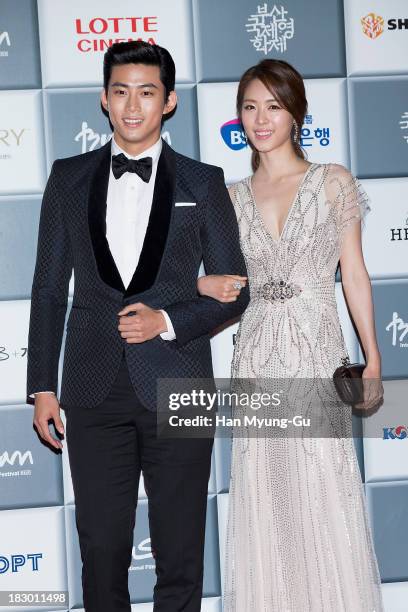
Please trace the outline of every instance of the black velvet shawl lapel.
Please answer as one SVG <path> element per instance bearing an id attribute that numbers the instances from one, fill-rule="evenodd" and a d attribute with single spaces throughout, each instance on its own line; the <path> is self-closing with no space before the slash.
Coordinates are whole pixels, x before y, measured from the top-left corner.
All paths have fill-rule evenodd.
<path id="1" fill-rule="evenodd" d="M 124 285 L 112 255 L 106 235 L 106 218 L 108 185 L 109 181 L 111 158 L 111 143 L 110 141 L 100 149 L 100 156 L 91 180 L 88 207 L 88 217 L 89 229 L 94 253 L 100 278 L 108 285 L 122 292 L 126 291 Z"/>
<path id="2" fill-rule="evenodd" d="M 176 169 L 175 152 L 162 140 L 162 149 L 158 163 L 152 205 L 147 229 L 138 264 L 125 295 L 129 296 L 150 289 L 156 281 L 164 254 L 172 216 L 175 192 Z"/>
<path id="3" fill-rule="evenodd" d="M 107 284 L 123 293 L 125 297 L 144 291 L 152 287 L 156 280 L 160 269 L 167 241 L 174 202 L 176 174 L 176 160 L 174 151 L 163 140 L 161 153 L 158 163 L 152 205 L 145 237 L 138 264 L 135 270 L 131 282 L 126 290 L 111 252 L 106 236 L 106 208 L 111 158 L 111 143 L 109 142 L 100 149 L 100 155 L 95 170 L 91 179 L 88 206 L 88 219 L 90 236 L 100 278 Z"/>

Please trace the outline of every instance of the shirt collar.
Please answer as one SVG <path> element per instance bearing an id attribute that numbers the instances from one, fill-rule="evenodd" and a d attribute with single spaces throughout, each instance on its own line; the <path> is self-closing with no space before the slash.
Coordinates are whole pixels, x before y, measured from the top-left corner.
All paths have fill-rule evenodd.
<path id="1" fill-rule="evenodd" d="M 112 155 L 116 155 L 122 153 L 129 159 L 139 159 L 147 156 L 152 157 L 153 164 L 157 163 L 159 157 L 162 150 L 162 138 L 160 137 L 158 141 L 150 147 L 141 153 L 136 156 L 131 156 L 120 147 L 116 142 L 113 135 L 112 137 L 111 142 L 111 151 Z"/>

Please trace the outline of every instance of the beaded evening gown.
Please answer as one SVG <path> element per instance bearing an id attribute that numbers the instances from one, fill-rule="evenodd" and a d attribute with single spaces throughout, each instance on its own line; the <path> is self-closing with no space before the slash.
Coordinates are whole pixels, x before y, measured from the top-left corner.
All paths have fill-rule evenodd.
<path id="1" fill-rule="evenodd" d="M 362 482 L 350 428 L 350 436 L 340 437 L 291 438 L 233 436 L 231 473 L 224 580 L 224 612 L 383 612 L 379 572 L 369 525 Z M 279 238 L 273 240 L 256 206 L 249 177 L 233 185 L 231 195 L 239 224 L 241 247 L 247 263 L 251 299 L 239 326 L 232 366 L 232 379 L 294 379 L 328 381 L 347 354 L 335 302 L 335 275 L 344 233 L 369 210 L 368 199 L 359 181 L 342 166 L 335 164 L 312 164 L 306 171 Z"/>

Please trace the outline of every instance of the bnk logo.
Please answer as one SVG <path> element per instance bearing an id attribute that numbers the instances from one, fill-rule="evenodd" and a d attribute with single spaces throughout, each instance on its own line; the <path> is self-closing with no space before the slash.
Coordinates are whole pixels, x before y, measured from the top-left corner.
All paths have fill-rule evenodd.
<path id="1" fill-rule="evenodd" d="M 402 425 L 394 427 L 383 427 L 383 439 L 387 440 L 390 439 L 392 440 L 397 439 L 406 439 L 408 435 L 408 430 L 407 426 Z"/>
<path id="2" fill-rule="evenodd" d="M 220 129 L 221 135 L 226 145 L 231 149 L 235 151 L 239 150 L 247 146 L 247 140 L 241 124 L 238 119 L 234 119 L 223 124 Z"/>

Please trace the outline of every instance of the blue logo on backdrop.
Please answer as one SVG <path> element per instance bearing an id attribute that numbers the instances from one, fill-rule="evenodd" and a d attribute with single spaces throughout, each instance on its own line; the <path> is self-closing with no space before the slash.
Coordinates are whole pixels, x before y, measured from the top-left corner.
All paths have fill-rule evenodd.
<path id="1" fill-rule="evenodd" d="M 320 146 L 325 147 L 329 145 L 331 136 L 329 127 L 324 127 L 310 128 L 304 125 L 313 124 L 313 115 L 307 114 L 305 117 L 304 124 L 301 130 L 301 134 L 300 143 L 302 147 L 310 147 L 317 144 L 320 144 Z"/>
<path id="2" fill-rule="evenodd" d="M 223 124 L 220 129 L 221 135 L 226 145 L 231 149 L 235 151 L 239 150 L 247 146 L 247 140 L 241 124 L 239 119 L 234 119 Z"/>
<path id="3" fill-rule="evenodd" d="M 236 118 L 223 124 L 220 129 L 221 135 L 226 145 L 231 149 L 235 151 L 240 150 L 249 145 L 244 131 L 239 119 Z M 302 147 L 310 147 L 319 143 L 321 147 L 325 147 L 329 145 L 331 140 L 330 127 L 323 127 L 310 128 L 306 126 L 302 126 L 300 143 Z M 313 124 L 313 115 L 306 115 L 305 120 L 305 124 Z"/>
<path id="4" fill-rule="evenodd" d="M 0 555 L 0 574 L 3 574 L 10 570 L 14 573 L 20 571 L 18 570 L 27 563 L 31 567 L 32 571 L 39 571 L 38 563 L 38 559 L 43 557 L 43 553 L 32 553 L 27 555 L 21 554 L 11 555 L 10 558 Z"/>
<path id="5" fill-rule="evenodd" d="M 383 439 L 386 440 L 392 439 L 390 440 L 398 439 L 402 440 L 407 438 L 407 434 L 408 430 L 407 426 L 403 425 L 401 425 L 394 427 L 383 427 Z"/>

